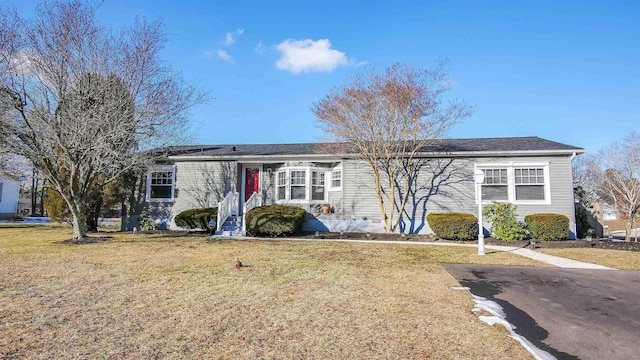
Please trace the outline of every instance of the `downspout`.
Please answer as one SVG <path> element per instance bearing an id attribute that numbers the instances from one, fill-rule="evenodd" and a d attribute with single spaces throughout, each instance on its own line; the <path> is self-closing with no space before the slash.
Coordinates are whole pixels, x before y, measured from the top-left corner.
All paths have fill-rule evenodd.
<path id="1" fill-rule="evenodd" d="M 575 192 L 573 188 L 573 173 L 572 160 L 577 156 L 576 152 L 572 152 L 574 153 L 570 156 L 570 169 L 572 184 L 572 191 L 573 205 L 572 209 L 573 217 L 573 231 L 575 239 L 578 239 L 577 229 L 576 210 L 575 196 Z M 570 222 L 570 226 L 571 228 L 571 224 Z"/>

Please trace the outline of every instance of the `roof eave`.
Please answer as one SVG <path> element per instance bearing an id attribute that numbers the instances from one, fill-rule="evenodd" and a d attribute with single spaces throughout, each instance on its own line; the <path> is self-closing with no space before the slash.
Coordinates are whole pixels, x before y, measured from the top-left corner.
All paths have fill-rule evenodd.
<path id="1" fill-rule="evenodd" d="M 225 160 L 246 162 L 251 161 L 300 160 L 305 159 L 320 159 L 335 160 L 361 157 L 356 153 L 348 153 L 346 154 L 292 154 L 262 155 L 178 155 L 163 157 L 165 159 L 179 161 L 202 160 Z M 463 151 L 441 152 L 422 152 L 416 153 L 416 157 L 481 157 L 504 156 L 547 156 L 581 154 L 587 151 L 578 147 L 577 149 L 538 150 L 500 151 Z"/>

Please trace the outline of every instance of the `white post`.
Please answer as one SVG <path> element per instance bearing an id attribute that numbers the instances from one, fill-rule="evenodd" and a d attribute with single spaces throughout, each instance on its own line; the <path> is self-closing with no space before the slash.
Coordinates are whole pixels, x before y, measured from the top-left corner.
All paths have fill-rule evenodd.
<path id="1" fill-rule="evenodd" d="M 482 184 L 484 183 L 484 179 L 485 175 L 483 170 L 477 169 L 474 172 L 474 180 L 476 184 L 476 191 L 478 195 L 478 249 L 478 255 L 485 255 L 484 242 L 483 224 L 482 203 Z"/>
<path id="2" fill-rule="evenodd" d="M 482 196 L 481 189 L 482 184 L 477 184 L 478 192 L 478 224 L 479 228 L 478 233 L 478 255 L 485 255 L 484 243 L 483 222 Z"/>

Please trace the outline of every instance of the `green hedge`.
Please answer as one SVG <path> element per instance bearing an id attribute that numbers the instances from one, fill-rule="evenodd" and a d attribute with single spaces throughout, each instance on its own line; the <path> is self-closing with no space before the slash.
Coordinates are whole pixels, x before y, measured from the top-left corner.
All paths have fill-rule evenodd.
<path id="1" fill-rule="evenodd" d="M 542 241 L 551 240 L 564 240 L 568 238 L 569 232 L 569 219 L 565 215 L 557 214 L 533 214 L 525 216 L 525 222 L 532 238 Z"/>
<path id="2" fill-rule="evenodd" d="M 300 232 L 305 218 L 306 211 L 300 207 L 283 205 L 270 205 L 255 208 L 247 212 L 245 220 L 246 222 L 246 232 L 251 236 L 268 236 L 275 237 L 295 234 Z"/>
<path id="3" fill-rule="evenodd" d="M 478 219 L 474 215 L 462 213 L 431 213 L 427 216 L 427 220 L 433 232 L 440 238 L 450 240 L 473 240 L 477 239 L 478 233 Z"/>
<path id="4" fill-rule="evenodd" d="M 216 206 L 211 208 L 198 208 L 186 210 L 177 215 L 174 220 L 176 225 L 180 227 L 189 229 L 194 230 L 200 229 L 201 230 L 209 230 L 209 221 L 216 221 L 217 217 L 217 210 Z"/>

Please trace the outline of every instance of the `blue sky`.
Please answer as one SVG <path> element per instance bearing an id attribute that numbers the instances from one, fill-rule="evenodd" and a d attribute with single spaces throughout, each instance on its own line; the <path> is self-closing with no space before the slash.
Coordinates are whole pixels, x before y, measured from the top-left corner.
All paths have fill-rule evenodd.
<path id="1" fill-rule="evenodd" d="M 211 92 L 212 101 L 191 110 L 191 118 L 196 129 L 193 143 L 281 143 L 318 141 L 321 134 L 314 124 L 314 117 L 308 108 L 336 86 L 344 84 L 365 65 L 381 70 L 396 62 L 429 67 L 439 58 L 449 58 L 448 72 L 456 84 L 449 95 L 476 106 L 476 112 L 447 135 L 454 138 L 476 137 L 536 136 L 583 147 L 591 153 L 637 129 L 640 115 L 640 1 L 583 2 L 573 1 L 423 1 L 390 3 L 386 1 L 244 1 L 238 2 L 146 0 L 105 0 L 97 12 L 100 23 L 117 28 L 131 23 L 136 17 L 163 20 L 169 40 L 163 54 L 165 61 L 190 81 Z M 23 14 L 31 12 L 38 1 L 26 0 L 7 0 Z"/>

